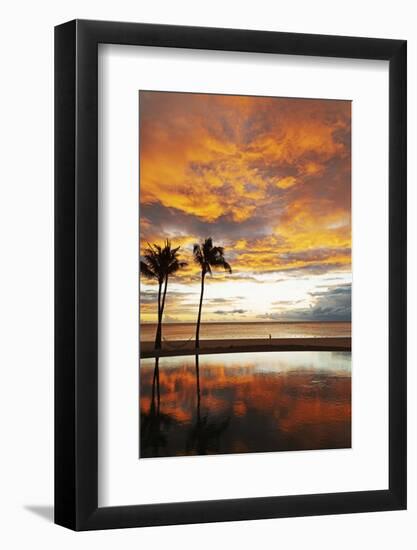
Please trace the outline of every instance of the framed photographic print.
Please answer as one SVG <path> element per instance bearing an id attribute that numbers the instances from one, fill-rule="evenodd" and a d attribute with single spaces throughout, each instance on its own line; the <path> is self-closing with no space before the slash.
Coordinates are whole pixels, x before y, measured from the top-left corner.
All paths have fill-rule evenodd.
<path id="1" fill-rule="evenodd" d="M 406 508 L 406 41 L 394 40 L 76 20 L 55 27 L 56 284 L 55 443 L 55 522 L 68 528 L 82 530 L 392 510 Z"/>

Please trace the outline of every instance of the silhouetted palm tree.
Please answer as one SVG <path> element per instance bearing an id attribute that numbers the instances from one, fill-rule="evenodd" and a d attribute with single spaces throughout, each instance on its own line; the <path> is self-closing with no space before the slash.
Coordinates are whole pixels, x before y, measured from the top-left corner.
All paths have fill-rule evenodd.
<path id="1" fill-rule="evenodd" d="M 158 284 L 158 322 L 155 340 L 155 349 L 161 349 L 162 333 L 162 322 L 169 276 L 175 273 L 180 269 L 186 266 L 186 262 L 180 261 L 178 257 L 178 252 L 181 247 L 171 248 L 170 240 L 166 240 L 164 248 L 156 244 L 150 245 L 148 242 L 148 248 L 145 249 L 143 256 L 144 259 L 140 261 L 140 266 L 141 274 L 147 278 L 157 280 Z"/>
<path id="2" fill-rule="evenodd" d="M 196 348 L 199 348 L 199 339 L 201 316 L 204 288 L 205 277 L 207 273 L 212 274 L 211 267 L 221 267 L 230 273 L 232 272 L 231 266 L 227 262 L 224 257 L 224 247 L 214 246 L 211 237 L 205 240 L 202 244 L 195 244 L 193 251 L 195 261 L 201 268 L 201 290 L 197 322 L 196 331 Z"/>

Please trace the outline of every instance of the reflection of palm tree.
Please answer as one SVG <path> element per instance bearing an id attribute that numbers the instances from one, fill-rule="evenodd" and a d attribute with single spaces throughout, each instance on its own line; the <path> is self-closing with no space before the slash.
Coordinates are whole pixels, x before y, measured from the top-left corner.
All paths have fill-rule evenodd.
<path id="1" fill-rule="evenodd" d="M 197 414 L 198 422 L 200 419 L 200 398 L 201 400 L 200 393 L 200 387 L 199 366 L 199 356 L 197 353 L 195 357 L 196 378 L 196 385 L 197 405 Z"/>
<path id="2" fill-rule="evenodd" d="M 193 249 L 194 259 L 201 269 L 201 290 L 198 314 L 196 330 L 196 348 L 199 348 L 199 339 L 201 316 L 204 288 L 205 277 L 207 273 L 212 274 L 211 267 L 221 267 L 230 273 L 232 272 L 231 266 L 227 262 L 224 257 L 224 247 L 213 246 L 212 238 L 208 238 L 201 244 L 195 244 Z"/>
<path id="3" fill-rule="evenodd" d="M 196 421 L 189 431 L 186 443 L 185 454 L 194 454 L 198 455 L 217 454 L 221 448 L 220 440 L 223 434 L 227 431 L 230 421 L 230 417 L 218 418 L 209 418 L 208 412 L 202 417 L 200 413 L 200 405 L 198 404 Z"/>
<path id="4" fill-rule="evenodd" d="M 159 357 L 155 357 L 155 364 L 153 376 L 151 400 L 149 413 L 141 412 L 140 444 L 141 448 L 140 454 L 142 457 L 151 456 L 160 456 L 160 448 L 164 449 L 167 444 L 167 439 L 165 433 L 172 421 L 170 416 L 160 412 L 160 386 L 159 363 Z M 162 456 L 165 454 L 162 451 Z"/>
<path id="5" fill-rule="evenodd" d="M 160 388 L 159 365 L 159 357 L 155 357 L 155 366 L 154 370 L 152 386 L 151 407 L 150 412 L 153 413 L 159 414 L 160 408 Z M 156 408 L 155 405 L 155 389 L 156 391 Z"/>
<path id="6" fill-rule="evenodd" d="M 141 274 L 147 278 L 157 280 L 158 284 L 158 322 L 155 340 L 155 349 L 161 349 L 162 333 L 162 322 L 166 296 L 168 280 L 169 276 L 175 273 L 180 269 L 186 266 L 186 262 L 180 261 L 178 257 L 178 251 L 180 247 L 175 248 L 171 248 L 171 243 L 167 239 L 163 248 L 157 244 L 151 245 L 148 242 L 148 248 L 146 248 L 143 255 L 144 259 L 140 261 L 140 266 Z"/>
<path id="7" fill-rule="evenodd" d="M 196 410 L 196 418 L 194 426 L 190 430 L 188 435 L 186 444 L 188 452 L 192 451 L 199 455 L 211 454 L 219 449 L 219 443 L 221 435 L 227 430 L 230 421 L 230 417 L 226 417 L 221 419 L 208 419 L 208 411 L 203 418 L 201 415 L 201 394 L 200 387 L 199 364 L 199 356 L 197 353 L 195 356 L 196 382 L 196 395 L 197 399 Z"/>

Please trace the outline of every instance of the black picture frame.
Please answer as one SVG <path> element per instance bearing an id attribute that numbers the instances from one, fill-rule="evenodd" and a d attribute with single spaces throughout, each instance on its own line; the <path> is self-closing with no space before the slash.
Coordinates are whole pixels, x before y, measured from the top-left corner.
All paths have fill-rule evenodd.
<path id="1" fill-rule="evenodd" d="M 76 530 L 87 530 L 177 524 L 394 510 L 406 509 L 406 41 L 212 28 L 205 28 L 97 21 L 74 20 L 55 27 L 55 523 Z M 98 43 L 196 49 L 380 60 L 389 61 L 389 489 L 328 494 L 317 494 L 110 507 L 98 507 L 98 313 Z"/>

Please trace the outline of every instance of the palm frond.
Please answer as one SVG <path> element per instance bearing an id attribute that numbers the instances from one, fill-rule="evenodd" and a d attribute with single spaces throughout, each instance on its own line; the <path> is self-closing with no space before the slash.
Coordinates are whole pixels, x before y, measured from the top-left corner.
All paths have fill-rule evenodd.
<path id="1" fill-rule="evenodd" d="M 143 252 L 141 263 L 141 273 L 148 278 L 154 278 L 161 282 L 171 274 L 176 272 L 187 265 L 186 262 L 180 261 L 178 255 L 180 247 L 171 248 L 171 243 L 168 238 L 162 246 L 156 243 L 153 244 L 147 243 L 147 247 Z"/>
<path id="2" fill-rule="evenodd" d="M 225 270 L 226 271 L 230 274 L 232 273 L 232 269 L 230 265 L 227 261 L 223 261 L 223 267 Z"/>
<path id="3" fill-rule="evenodd" d="M 203 267 L 204 263 L 204 260 L 203 251 L 200 245 L 199 244 L 195 244 L 193 248 L 193 251 L 194 261 L 202 267 Z"/>
<path id="4" fill-rule="evenodd" d="M 212 273 L 212 267 L 222 267 L 231 274 L 232 270 L 231 267 L 224 257 L 224 247 L 220 246 L 213 246 L 213 241 L 211 237 L 205 239 L 201 245 L 196 244 L 193 249 L 194 259 L 202 268 L 203 273 Z"/>
<path id="5" fill-rule="evenodd" d="M 173 274 L 180 270 L 188 265 L 187 262 L 181 261 L 175 260 L 177 261 L 172 262 L 169 269 L 169 274 Z"/>
<path id="6" fill-rule="evenodd" d="M 218 255 L 223 256 L 224 252 L 224 247 L 218 246 L 212 248 L 212 254 L 214 255 Z"/>
<path id="7" fill-rule="evenodd" d="M 157 276 L 155 272 L 143 261 L 140 261 L 140 270 L 141 274 L 150 279 L 155 278 L 157 278 Z"/>

